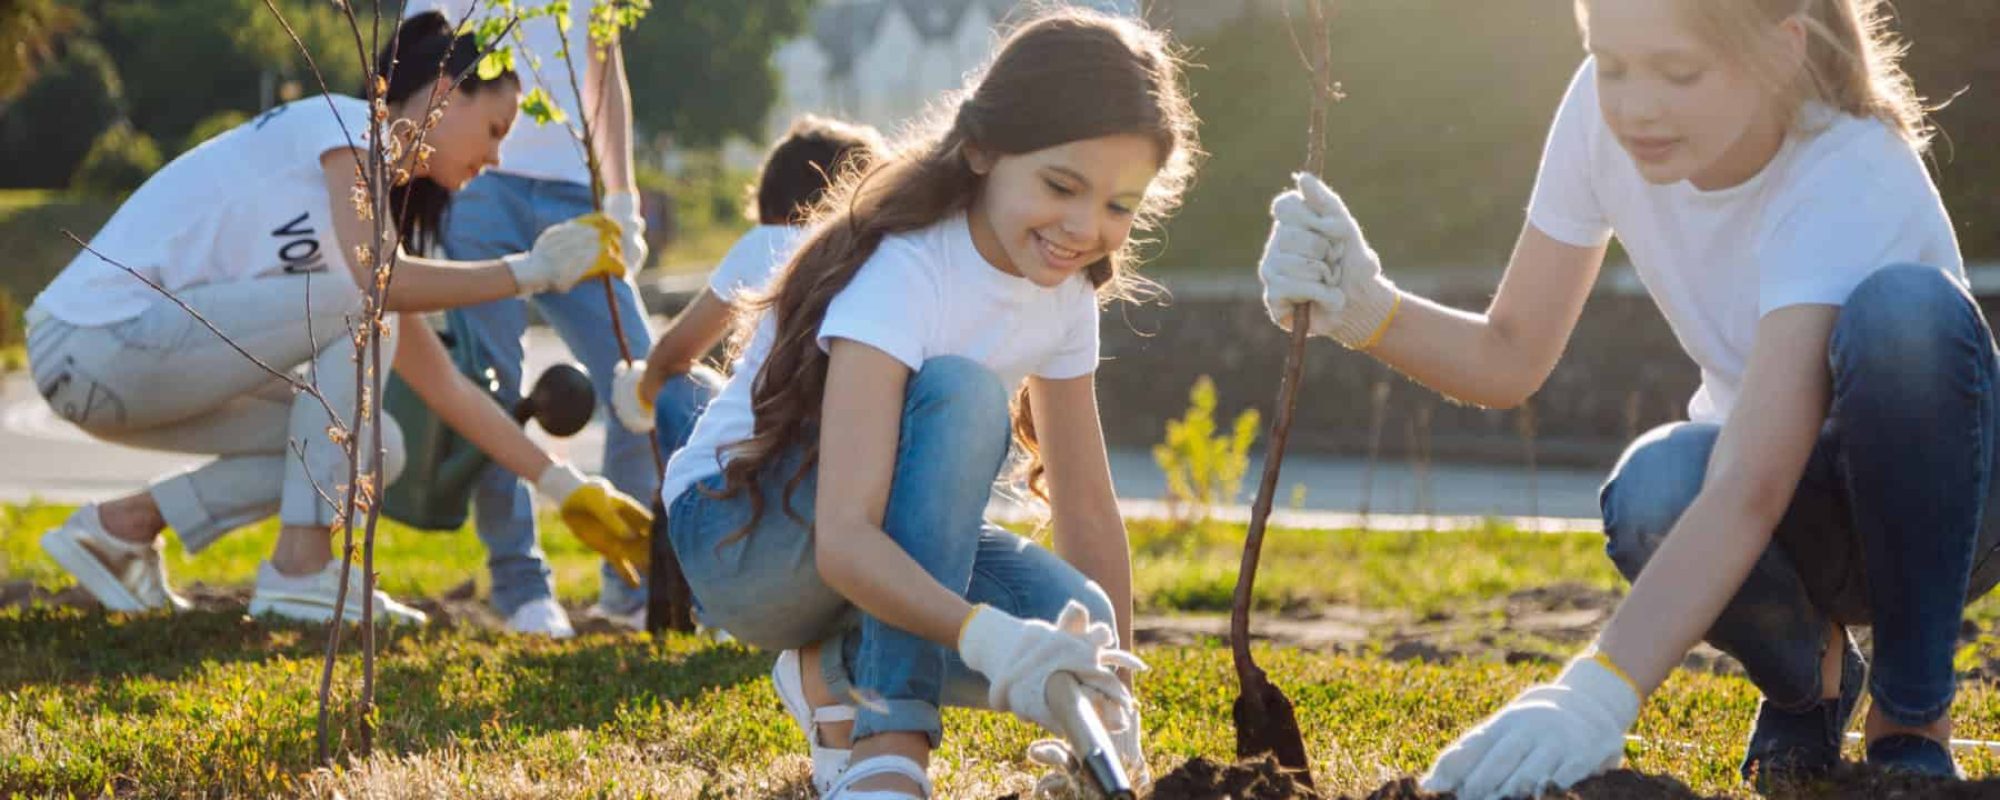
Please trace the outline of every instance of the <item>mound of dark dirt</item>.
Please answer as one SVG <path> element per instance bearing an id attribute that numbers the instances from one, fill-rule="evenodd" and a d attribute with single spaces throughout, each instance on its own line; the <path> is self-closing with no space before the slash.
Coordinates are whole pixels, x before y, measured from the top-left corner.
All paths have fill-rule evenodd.
<path id="1" fill-rule="evenodd" d="M 1700 796 L 1678 780 L 1619 769 L 1590 779 L 1567 791 L 1544 795 L 1545 800 L 1702 800 Z M 1379 787 L 1367 794 L 1362 800 L 1447 800 L 1452 796 L 1424 792 L 1415 778 L 1405 777 Z M 1272 797 L 1319 797 L 1312 794 L 1272 795 Z"/>
<path id="2" fill-rule="evenodd" d="M 2000 778 L 1975 781 L 1953 781 L 1891 773 L 1861 764 L 1845 764 L 1829 779 L 1796 786 L 1774 793 L 1775 797 L 1820 800 L 1967 800 L 1975 798 L 2000 798 Z"/>
<path id="3" fill-rule="evenodd" d="M 1148 797 L 1157 800 L 1319 800 L 1324 797 L 1303 786 L 1270 759 L 1228 765 L 1196 757 L 1159 780 Z M 1784 788 L 1772 795 L 1783 800 L 1971 800 L 1977 798 L 2000 798 L 2000 779 L 1957 782 L 1888 773 L 1859 764 L 1847 765 L 1828 780 Z M 1706 800 L 1678 779 L 1618 769 L 1592 778 L 1568 790 L 1544 795 L 1542 800 Z M 1381 786 L 1354 800 L 1448 800 L 1450 796 L 1423 792 L 1415 778 L 1404 777 Z"/>
<path id="4" fill-rule="evenodd" d="M 1157 782 L 1150 796 L 1152 800 L 1316 800 L 1325 797 L 1303 786 L 1270 759 L 1225 765 L 1199 758 L 1187 762 Z M 1568 791 L 1546 796 L 1566 800 L 1701 800 L 1688 786 L 1674 779 L 1621 770 L 1590 779 Z M 1447 800 L 1450 796 L 1423 792 L 1416 779 L 1405 777 L 1378 787 L 1360 800 Z"/>
<path id="5" fill-rule="evenodd" d="M 1149 796 L 1153 800 L 1292 800 L 1296 798 L 1318 798 L 1322 797 L 1297 781 L 1293 774 L 1283 769 L 1271 758 L 1226 765 L 1197 756 L 1161 778 L 1155 783 Z"/>

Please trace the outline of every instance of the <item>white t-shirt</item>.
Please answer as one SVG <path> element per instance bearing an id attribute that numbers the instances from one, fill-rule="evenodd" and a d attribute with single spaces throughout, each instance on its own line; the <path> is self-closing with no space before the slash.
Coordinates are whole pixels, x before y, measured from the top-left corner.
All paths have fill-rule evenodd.
<path id="1" fill-rule="evenodd" d="M 519 41 L 510 33 L 506 43 L 515 49 L 515 69 L 524 95 L 541 86 L 569 119 L 568 125 L 552 122 L 541 126 L 525 114 L 519 114 L 501 147 L 497 171 L 532 178 L 590 184 L 590 175 L 578 140 L 570 134 L 568 126 L 577 124 L 581 104 L 572 88 L 564 59 L 558 55 L 564 40 L 553 17 L 542 16 L 519 23 Z M 591 0 L 571 0 L 570 59 L 576 70 L 576 85 L 582 86 L 588 74 L 587 18 Z M 438 10 L 454 25 L 465 19 L 475 0 L 413 0 L 406 5 L 406 16 Z M 549 0 L 517 0 L 515 7 L 523 11 L 544 6 Z M 496 12 L 493 2 L 478 3 L 479 19 Z M 539 58 L 539 68 L 530 68 L 529 53 Z"/>
<path id="2" fill-rule="evenodd" d="M 958 214 L 925 229 L 885 237 L 847 286 L 833 299 L 819 328 L 818 342 L 824 350 L 835 337 L 856 341 L 884 351 L 914 371 L 930 358 L 949 355 L 969 358 L 992 370 L 1007 388 L 1017 387 L 1029 374 L 1060 380 L 1091 374 L 1097 367 L 1100 349 L 1097 300 L 1091 283 L 1080 274 L 1051 289 L 1002 272 L 976 252 L 965 215 Z M 750 400 L 755 376 L 760 373 L 776 333 L 769 314 L 759 321 L 750 344 L 734 366 L 731 378 L 697 422 L 687 444 L 669 460 L 662 483 L 662 496 L 669 507 L 690 485 L 721 472 L 725 458 L 719 449 L 747 439 L 755 429 Z"/>
<path id="3" fill-rule="evenodd" d="M 1792 133 L 1769 165 L 1744 184 L 1706 192 L 1685 181 L 1665 186 L 1647 183 L 1601 117 L 1593 60 L 1586 59 L 1554 120 L 1528 214 L 1529 223 L 1554 239 L 1578 246 L 1599 246 L 1615 233 L 1683 348 L 1701 369 L 1702 385 L 1689 402 L 1688 415 L 1695 421 L 1721 423 L 1735 405 L 1758 319 L 1776 309 L 1799 304 L 1841 305 L 1860 282 L 1879 268 L 1907 262 L 1940 268 L 1964 283 L 1963 263 L 1947 213 L 1918 155 L 1888 124 L 1815 105 L 1805 109 L 1810 134 Z"/>
<path id="4" fill-rule="evenodd" d="M 184 153 L 157 171 L 119 207 L 92 239 L 90 247 L 171 290 L 285 274 L 329 272 L 340 277 L 328 287 L 355 288 L 346 257 L 332 229 L 332 207 L 320 158 L 326 152 L 350 146 L 366 147 L 368 111 L 364 100 L 342 95 L 308 97 L 279 106 Z M 138 316 L 161 298 L 154 289 L 90 252 L 82 250 L 36 299 L 36 305 L 57 318 L 77 326 L 105 326 Z"/>
<path id="5" fill-rule="evenodd" d="M 802 244 L 808 228 L 782 225 L 758 225 L 747 232 L 735 242 L 711 274 L 708 286 L 712 294 L 725 303 L 734 304 L 741 291 L 761 289 L 777 270 L 787 262 L 796 248 Z"/>

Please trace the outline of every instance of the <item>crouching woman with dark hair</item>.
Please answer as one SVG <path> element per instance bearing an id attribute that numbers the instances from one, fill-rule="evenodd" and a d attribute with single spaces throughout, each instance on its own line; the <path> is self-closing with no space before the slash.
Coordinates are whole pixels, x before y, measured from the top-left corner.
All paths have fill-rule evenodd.
<path id="1" fill-rule="evenodd" d="M 55 412 L 100 440 L 217 458 L 122 498 L 85 506 L 41 539 L 44 550 L 111 611 L 185 607 L 169 587 L 160 556 L 161 532 L 171 525 L 189 550 L 198 552 L 232 530 L 276 514 L 283 524 L 275 549 L 258 571 L 250 612 L 315 622 L 332 618 L 341 582 L 330 539 L 339 512 L 319 491 L 337 497 L 351 466 L 334 427 L 360 437 L 364 471 L 372 466 L 374 433 L 356 420 L 331 418 L 319 399 L 297 394 L 244 357 L 149 282 L 172 294 L 251 356 L 274 369 L 307 374 L 335 414 L 352 414 L 359 386 L 350 324 L 360 316 L 373 265 L 355 256 L 374 237 L 353 196 L 371 111 L 365 99 L 332 94 L 280 105 L 178 157 L 133 193 L 69 266 L 39 295 L 28 313 L 30 371 Z M 428 14 L 407 19 L 376 62 L 387 81 L 385 130 L 408 141 L 442 102 L 407 185 L 392 189 L 394 276 L 383 301 L 391 318 L 572 284 L 605 271 L 622 273 L 622 262 L 599 258 L 600 228 L 588 221 L 569 222 L 545 232 L 530 251 L 487 261 L 455 262 L 423 257 L 451 191 L 494 163 L 520 97 L 511 72 L 485 80 L 471 74 L 480 54 L 469 36 L 456 36 L 442 15 Z M 426 325 L 391 324 L 382 357 L 442 418 L 515 473 L 534 478 L 572 521 L 598 534 L 641 535 L 650 515 L 635 502 L 540 451 L 477 386 L 453 369 L 438 338 Z M 343 616 L 356 621 L 369 601 L 377 619 L 422 622 L 425 615 L 378 592 L 366 597 L 355 569 Z M 394 480 L 402 458 L 400 433 L 387 415 L 382 416 L 383 482 Z"/>

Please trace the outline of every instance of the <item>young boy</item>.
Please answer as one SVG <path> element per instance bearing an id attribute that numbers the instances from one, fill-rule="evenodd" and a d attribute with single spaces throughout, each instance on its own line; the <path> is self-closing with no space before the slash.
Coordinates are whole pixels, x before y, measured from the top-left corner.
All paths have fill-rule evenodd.
<path id="1" fill-rule="evenodd" d="M 612 404 L 620 423 L 633 432 L 654 432 L 662 453 L 670 455 L 683 446 L 694 423 L 723 379 L 715 371 L 697 362 L 726 335 L 743 292 L 761 290 L 788 260 L 807 229 L 806 220 L 840 174 L 869 163 L 884 151 L 882 136 L 873 128 L 807 114 L 798 118 L 765 158 L 754 193 L 758 225 L 743 235 L 718 264 L 708 283 L 662 333 L 645 360 L 643 370 L 621 361 L 614 379 Z M 644 628 L 644 606 L 635 613 L 613 621 L 636 630 Z"/>

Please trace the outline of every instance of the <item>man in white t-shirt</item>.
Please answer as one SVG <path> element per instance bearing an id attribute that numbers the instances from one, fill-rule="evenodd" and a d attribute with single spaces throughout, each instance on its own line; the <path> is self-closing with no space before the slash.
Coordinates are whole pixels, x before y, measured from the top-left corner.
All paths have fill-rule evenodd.
<path id="1" fill-rule="evenodd" d="M 519 118 L 501 148 L 500 164 L 459 191 L 443 224 L 444 255 L 456 259 L 487 258 L 524 249 L 547 226 L 592 211 L 591 179 L 579 141 L 561 124 L 538 125 L 526 117 Z M 629 276 L 644 265 L 645 249 L 631 155 L 630 96 L 618 47 L 605 59 L 586 57 L 588 2 L 572 2 L 568 44 L 584 98 L 576 97 L 563 57 L 564 37 L 553 18 L 545 16 L 521 22 L 514 47 L 524 94 L 541 88 L 571 120 L 581 119 L 585 109 L 604 112 L 592 118 L 605 185 L 604 211 L 620 224 Z M 529 301 L 584 365 L 601 399 L 611 397 L 610 384 L 621 354 L 603 287 L 592 280 L 565 292 L 550 292 L 455 310 L 492 368 L 493 385 L 501 402 L 511 404 L 520 398 Z M 551 570 L 538 544 L 533 504 L 526 486 L 507 471 L 490 465 L 474 489 L 475 528 L 488 553 L 493 585 L 491 602 L 516 632 L 561 636 L 573 631 L 567 615 L 554 598 Z M 602 474 L 627 495 L 647 498 L 655 491 L 658 475 L 647 437 L 612 421 L 607 426 Z M 630 277 L 612 285 L 627 349 L 636 354 L 648 351 L 650 335 Z M 644 608 L 644 587 L 628 587 L 607 564 L 596 610 L 616 619 Z M 407 14 L 436 9 L 454 21 L 466 18 L 471 0 L 421 0 L 409 4 Z M 541 5 L 540 0 L 526 0 L 523 9 Z"/>

